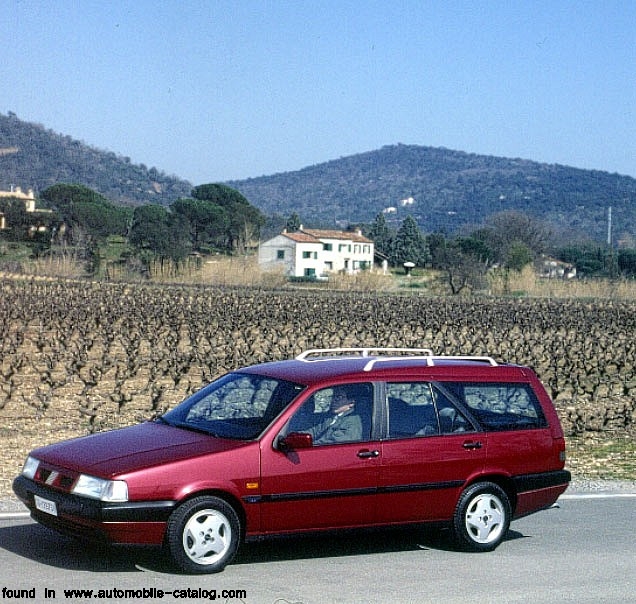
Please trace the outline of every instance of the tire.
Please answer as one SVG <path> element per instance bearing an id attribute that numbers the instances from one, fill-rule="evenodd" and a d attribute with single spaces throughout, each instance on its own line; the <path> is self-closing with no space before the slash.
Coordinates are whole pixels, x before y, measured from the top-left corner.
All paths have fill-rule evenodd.
<path id="1" fill-rule="evenodd" d="M 458 546 L 466 551 L 485 552 L 494 550 L 506 536 L 511 520 L 511 507 L 509 499 L 505 492 L 498 485 L 488 482 L 482 482 L 471 485 L 461 494 L 454 513 L 452 529 Z"/>
<path id="2" fill-rule="evenodd" d="M 238 548 L 241 531 L 239 518 L 234 509 L 225 500 L 212 496 L 200 496 L 185 502 L 174 511 L 168 521 L 166 536 L 167 549 L 177 566 L 186 573 L 198 574 L 220 572 L 234 557 Z"/>

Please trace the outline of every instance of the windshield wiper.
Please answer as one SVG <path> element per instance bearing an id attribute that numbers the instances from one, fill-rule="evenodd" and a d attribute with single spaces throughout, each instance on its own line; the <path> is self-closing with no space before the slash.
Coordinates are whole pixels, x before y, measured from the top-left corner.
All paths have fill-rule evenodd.
<path id="1" fill-rule="evenodd" d="M 168 425 L 190 431 L 201 433 L 210 436 L 220 438 L 224 437 L 217 433 L 207 428 L 198 425 L 185 422 L 181 422 L 177 423 L 173 423 Z"/>

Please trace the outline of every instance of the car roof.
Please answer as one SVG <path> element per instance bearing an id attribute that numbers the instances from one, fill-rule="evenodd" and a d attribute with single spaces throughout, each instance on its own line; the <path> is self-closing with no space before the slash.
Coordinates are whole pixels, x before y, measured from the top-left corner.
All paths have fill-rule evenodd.
<path id="1" fill-rule="evenodd" d="M 487 356 L 436 356 L 428 349 L 384 348 L 337 348 L 335 349 L 314 349 L 303 352 L 294 359 L 259 364 L 239 369 L 239 372 L 258 374 L 285 380 L 308 386 L 318 384 L 324 381 L 368 381 L 394 379 L 422 378 L 437 379 L 452 377 L 464 379 L 490 379 L 494 380 L 509 379 L 527 379 L 526 368 L 509 364 L 502 364 Z"/>

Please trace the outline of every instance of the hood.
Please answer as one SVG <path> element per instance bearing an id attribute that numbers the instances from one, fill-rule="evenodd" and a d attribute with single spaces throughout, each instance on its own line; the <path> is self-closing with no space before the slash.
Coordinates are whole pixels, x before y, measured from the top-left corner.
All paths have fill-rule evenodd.
<path id="1" fill-rule="evenodd" d="M 58 467 L 106 478 L 165 463 L 246 446 L 247 442 L 217 438 L 209 435 L 177 428 L 156 422 L 148 422 L 142 424 L 65 441 L 34 450 L 31 454 L 41 461 Z"/>

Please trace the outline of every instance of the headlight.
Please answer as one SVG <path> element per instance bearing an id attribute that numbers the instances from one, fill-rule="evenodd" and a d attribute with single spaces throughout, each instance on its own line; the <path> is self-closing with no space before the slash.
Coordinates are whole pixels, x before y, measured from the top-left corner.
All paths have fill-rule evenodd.
<path id="1" fill-rule="evenodd" d="M 30 479 L 34 478 L 40 462 L 35 458 L 28 456 L 24 464 L 22 471 L 22 475 Z"/>
<path id="2" fill-rule="evenodd" d="M 123 502 L 128 500 L 128 491 L 126 482 L 119 480 L 107 480 L 87 475 L 81 474 L 72 490 L 73 494 L 80 495 L 107 502 Z"/>

